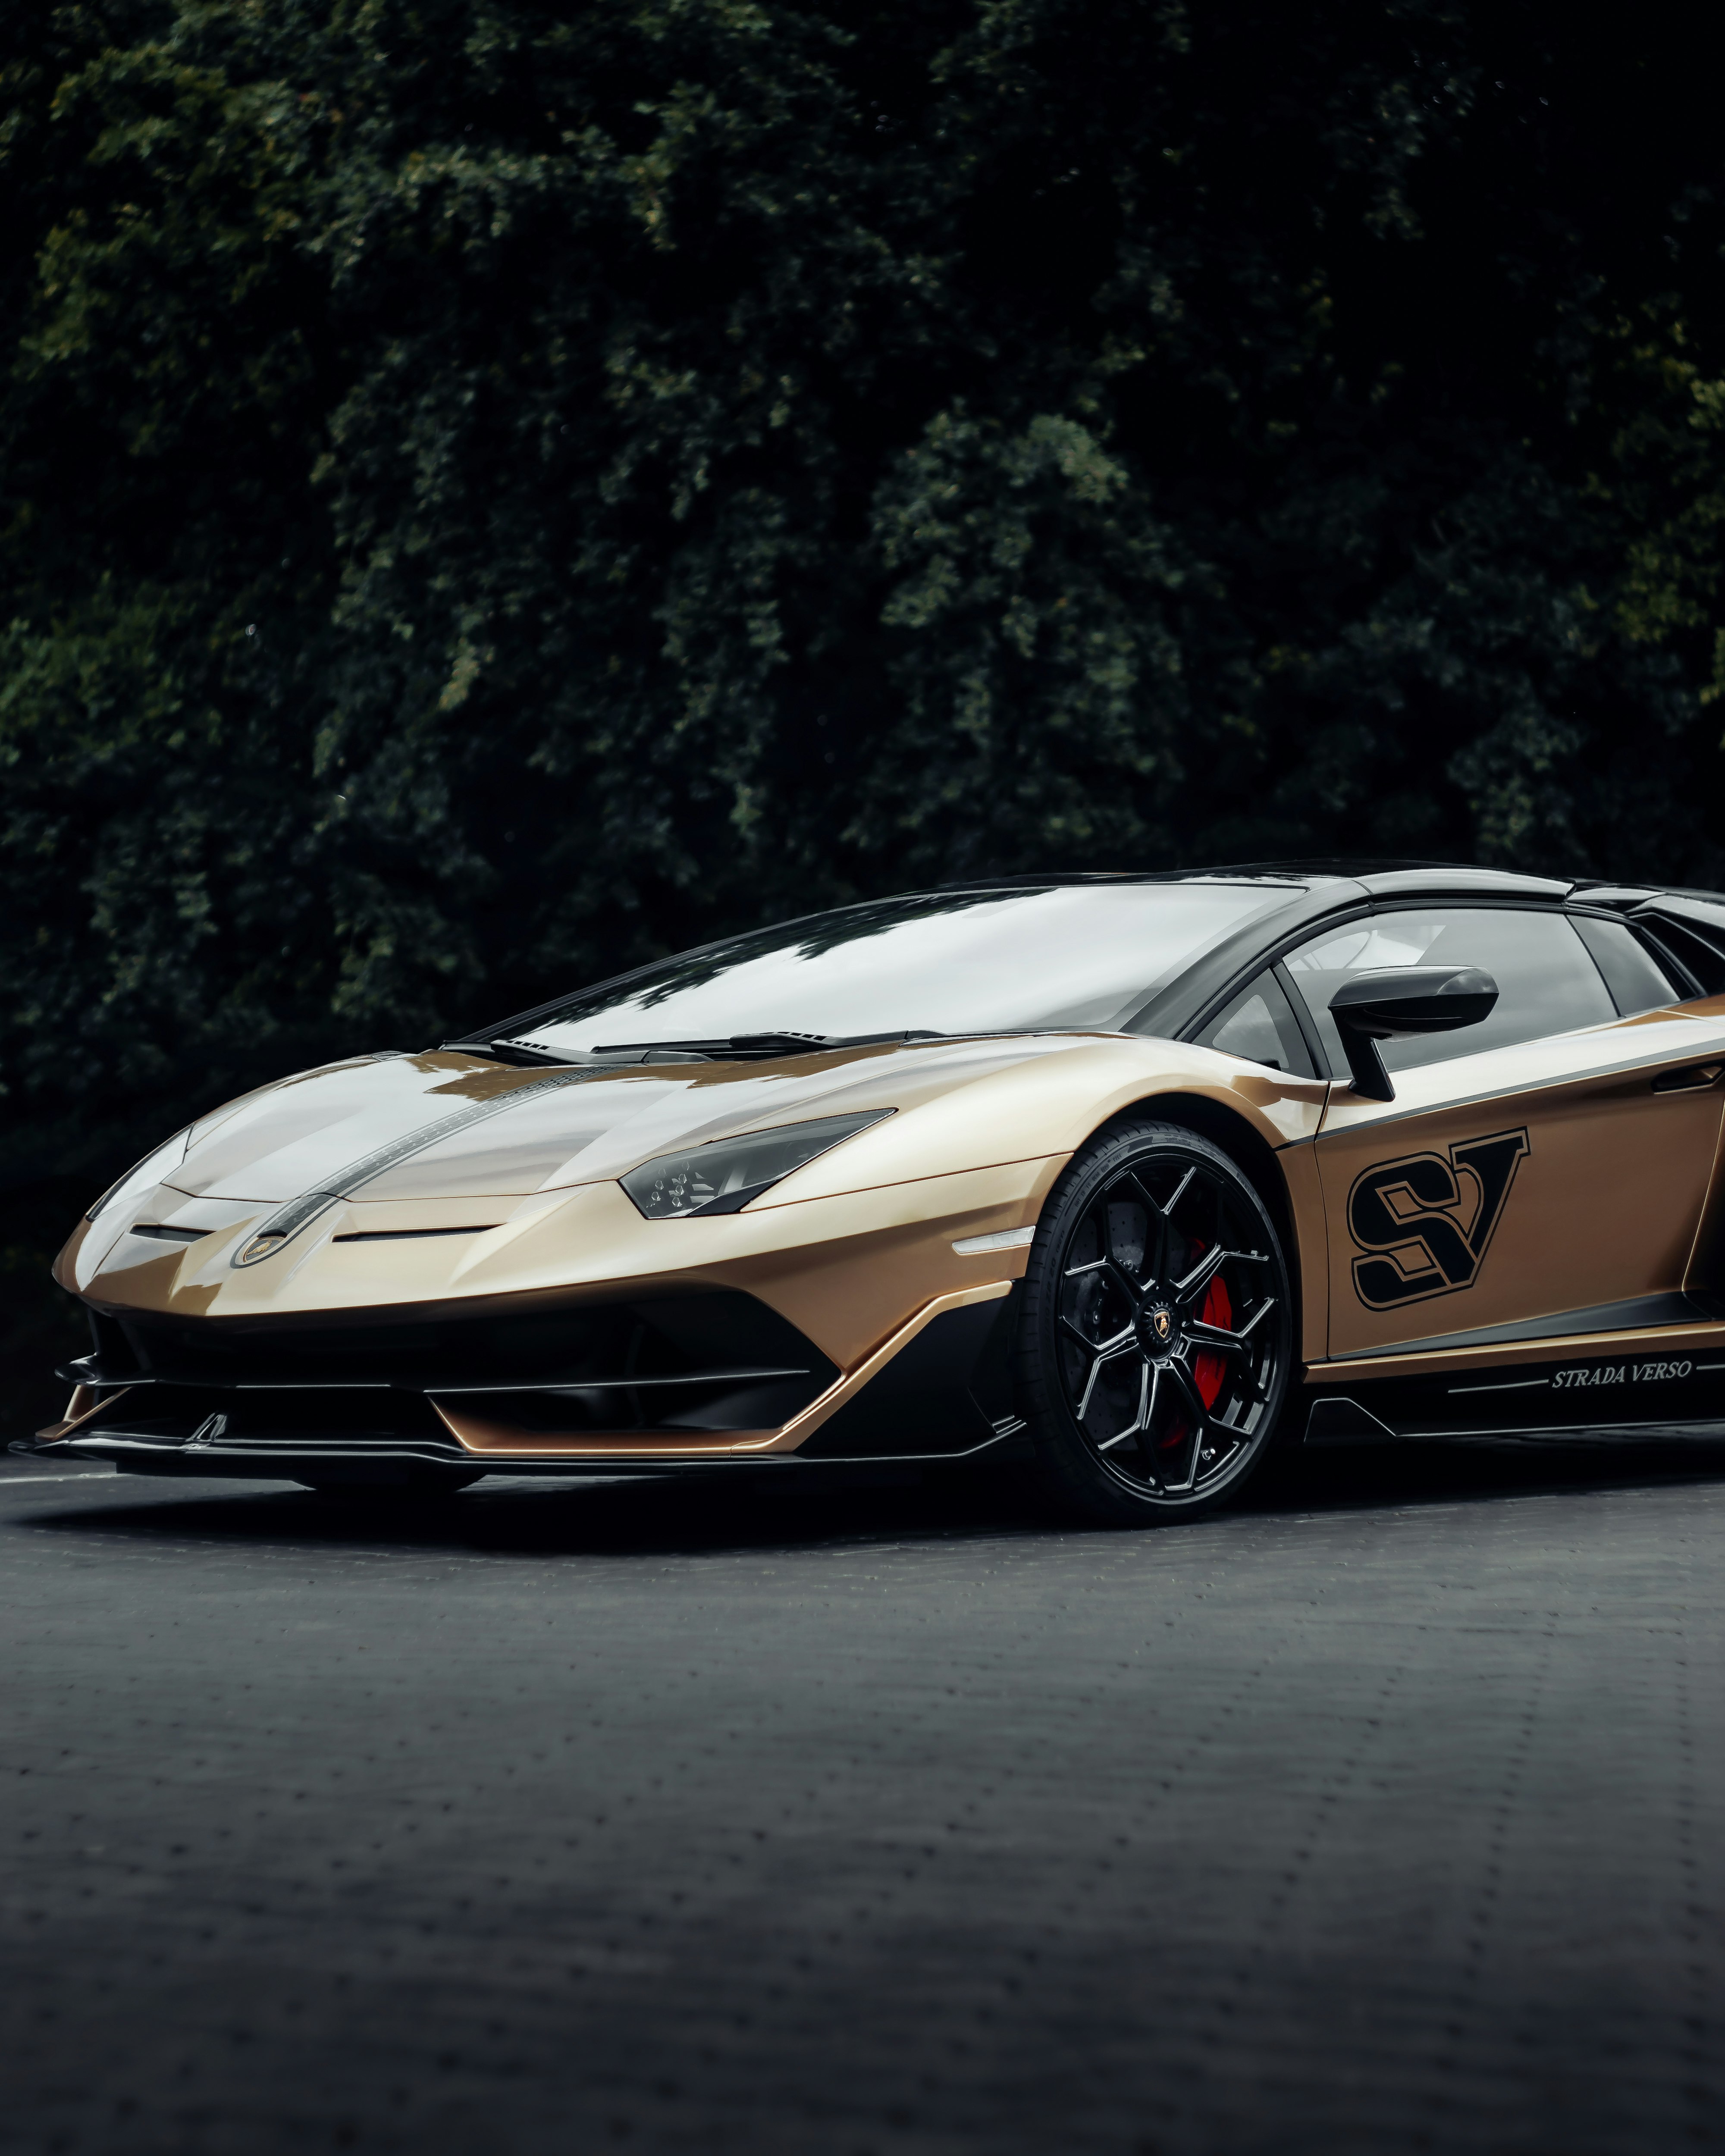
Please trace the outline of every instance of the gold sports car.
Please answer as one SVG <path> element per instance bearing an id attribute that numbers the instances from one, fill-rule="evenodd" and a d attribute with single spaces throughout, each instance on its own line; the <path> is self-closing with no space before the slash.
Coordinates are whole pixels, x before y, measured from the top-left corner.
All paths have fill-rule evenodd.
<path id="1" fill-rule="evenodd" d="M 56 1260 L 56 1279 L 88 1307 L 94 1350 L 64 1372 L 73 1397 L 35 1446 L 152 1474 L 280 1477 L 318 1487 L 456 1488 L 485 1474 L 812 1473 L 811 1464 L 1013 1459 L 1064 1512 L 1127 1525 L 1199 1513 L 1240 1488 L 1278 1435 L 1308 1445 L 1707 1424 L 1725 1412 L 1725 1257 L 1719 1152 L 1725 1065 L 1725 897 L 1439 866 L 1340 861 L 1181 873 L 988 880 L 863 904 L 708 944 L 423 1051 L 376 1053 L 288 1077 L 193 1120 L 95 1203 Z"/>

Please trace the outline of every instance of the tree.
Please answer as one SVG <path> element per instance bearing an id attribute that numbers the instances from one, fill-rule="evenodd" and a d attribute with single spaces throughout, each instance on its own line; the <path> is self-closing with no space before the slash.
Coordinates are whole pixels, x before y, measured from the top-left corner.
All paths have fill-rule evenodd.
<path id="1" fill-rule="evenodd" d="M 19 13 L 0 28 L 3 652 L 1 655 L 1 1168 L 40 1219 L 193 1111 L 272 1072 L 355 1047 L 416 1043 L 655 952 L 778 912 L 973 872 L 1369 850 L 1720 881 L 1721 172 L 1693 18 L 1666 4 L 1598 27 L 1545 4 L 948 0 L 922 6 L 549 0 L 112 0 Z"/>

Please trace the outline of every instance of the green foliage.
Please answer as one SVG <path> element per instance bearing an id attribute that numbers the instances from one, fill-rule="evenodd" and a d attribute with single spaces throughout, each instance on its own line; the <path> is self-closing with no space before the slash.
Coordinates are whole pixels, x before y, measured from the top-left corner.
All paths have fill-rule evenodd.
<path id="1" fill-rule="evenodd" d="M 1 1178 L 107 1178 L 167 1126 L 271 1071 L 354 1047 L 416 1043 L 665 949 L 782 912 L 981 870 L 1137 865 L 1342 850 L 1445 855 L 1616 875 L 1725 880 L 1719 826 L 1725 429 L 1717 130 L 1692 14 L 1666 4 L 1594 28 L 1553 7 L 1429 0 L 1185 8 L 1171 0 L 100 0 L 12 11 L 0 28 L 0 580 Z"/>

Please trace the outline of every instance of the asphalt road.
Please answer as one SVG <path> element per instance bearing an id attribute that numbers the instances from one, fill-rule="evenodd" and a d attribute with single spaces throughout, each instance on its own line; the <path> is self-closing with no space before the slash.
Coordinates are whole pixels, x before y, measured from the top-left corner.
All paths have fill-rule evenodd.
<path id="1" fill-rule="evenodd" d="M 1336 1455 L 1290 1462 L 1250 1508 L 1192 1527 L 1134 1536 L 1042 1529 L 985 1490 L 757 1497 L 665 1486 L 480 1486 L 434 1517 L 382 1518 L 259 1486 L 162 1485 L 13 1460 L 0 1475 L 5 1651 L 3 2147 L 48 2152 L 725 2150 L 812 2155 L 1449 2150 L 1570 2156 L 1708 2148 L 1725 2138 L 1721 1919 L 1725 1851 L 1725 1448 Z"/>

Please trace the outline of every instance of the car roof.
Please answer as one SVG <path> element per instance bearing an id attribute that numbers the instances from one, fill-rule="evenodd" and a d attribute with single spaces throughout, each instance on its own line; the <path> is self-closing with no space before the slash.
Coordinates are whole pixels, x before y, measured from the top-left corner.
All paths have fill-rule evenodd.
<path id="1" fill-rule="evenodd" d="M 1166 885 L 1224 882 L 1312 889 L 1352 886 L 1373 896 L 1444 892 L 1515 895 L 1551 900 L 1563 898 L 1578 887 L 1574 880 L 1467 865 L 1374 857 L 1340 857 L 1218 865 L 1163 871 L 1060 871 L 1035 874 L 973 876 L 931 887 L 943 891 L 1122 884 Z M 1331 888 L 1329 896 L 1345 904 L 1348 893 Z"/>
<path id="2" fill-rule="evenodd" d="M 1096 883 L 1189 884 L 1248 883 L 1286 891 L 1287 903 L 1253 918 L 1204 952 L 1134 1018 L 1134 1029 L 1182 1038 L 1202 1023 L 1276 953 L 1321 929 L 1326 920 L 1346 920 L 1389 906 L 1440 901 L 1570 903 L 1640 918 L 1671 943 L 1674 929 L 1685 950 L 1697 931 L 1714 965 L 1725 965 L 1725 900 L 1717 894 L 1532 874 L 1469 865 L 1368 857 L 1343 857 L 1240 863 L 1163 872 L 978 878 L 947 888 L 960 890 Z"/>
<path id="3" fill-rule="evenodd" d="M 1550 877 L 1528 872 L 1461 863 L 1371 856 L 1338 856 L 1223 864 L 1161 871 L 1096 870 L 973 876 L 924 888 L 941 891 L 1122 884 L 1255 883 L 1323 891 L 1325 886 L 1353 885 L 1368 897 L 1456 895 L 1520 896 L 1549 901 L 1571 898 L 1583 904 L 1625 911 L 1666 899 L 1689 900 L 1725 906 L 1725 893 L 1696 887 L 1625 882 L 1589 877 Z M 1348 903 L 1348 894 L 1332 889 L 1327 895 L 1332 903 Z"/>
<path id="4" fill-rule="evenodd" d="M 1711 993 L 1725 993 L 1725 894 L 1669 886 L 1629 885 L 1589 878 L 1558 878 L 1474 865 L 1372 856 L 1343 856 L 1234 863 L 1168 870 L 1088 870 L 973 875 L 936 885 L 914 886 L 895 895 L 902 902 L 932 896 L 1093 886 L 1245 884 L 1283 894 L 1284 904 L 1255 910 L 1250 918 L 1202 953 L 1134 1015 L 1132 1029 L 1176 1038 L 1188 1035 L 1269 960 L 1319 930 L 1327 920 L 1346 921 L 1389 906 L 1445 900 L 1485 904 L 1495 900 L 1548 906 L 1563 903 L 1635 918 Z M 567 994 L 444 1045 L 456 1047 L 519 1033 L 570 1000 Z M 593 989 L 613 986 L 631 977 L 627 973 L 591 985 Z"/>

